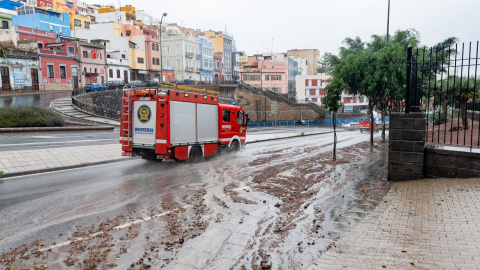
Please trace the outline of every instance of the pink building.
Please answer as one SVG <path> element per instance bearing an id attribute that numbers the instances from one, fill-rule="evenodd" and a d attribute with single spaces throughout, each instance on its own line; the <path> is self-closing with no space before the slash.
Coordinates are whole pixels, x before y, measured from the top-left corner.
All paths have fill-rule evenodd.
<path id="1" fill-rule="evenodd" d="M 259 88 L 263 87 L 264 90 L 268 90 L 276 92 L 282 94 L 288 94 L 288 66 L 286 62 L 273 61 L 269 59 L 257 60 L 257 56 L 248 56 L 248 65 L 240 68 L 240 73 L 241 81 L 254 87 Z"/>
<path id="2" fill-rule="evenodd" d="M 89 83 L 99 83 L 103 85 L 106 83 L 106 55 L 104 46 L 90 43 L 80 42 L 78 44 L 79 51 L 80 73 L 80 79 L 82 88 Z"/>

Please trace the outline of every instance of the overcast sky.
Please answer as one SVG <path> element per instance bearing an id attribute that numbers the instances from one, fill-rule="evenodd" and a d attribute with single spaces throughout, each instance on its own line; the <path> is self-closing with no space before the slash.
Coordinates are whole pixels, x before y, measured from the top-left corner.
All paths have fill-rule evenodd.
<path id="1" fill-rule="evenodd" d="M 169 13 L 164 21 L 195 29 L 225 31 L 233 35 L 237 43 L 237 49 L 245 52 L 249 55 L 264 52 L 285 52 L 289 49 L 319 49 L 322 55 L 325 52 L 338 53 L 338 49 L 346 37 L 360 37 L 364 40 L 370 40 L 371 34 L 386 34 L 387 22 L 388 0 L 243 0 L 239 1 L 223 0 L 182 0 L 168 1 L 146 0 L 121 0 L 121 6 L 131 4 L 142 10 L 148 11 L 155 17 L 160 17 L 163 12 Z M 390 33 L 393 34 L 396 30 L 414 28 L 420 32 L 422 45 L 431 45 L 451 36 L 459 37 L 462 42 L 477 42 L 480 38 L 480 0 L 391 0 L 390 21 Z M 110 4 L 118 6 L 119 0 L 87 0 L 87 3 Z"/>

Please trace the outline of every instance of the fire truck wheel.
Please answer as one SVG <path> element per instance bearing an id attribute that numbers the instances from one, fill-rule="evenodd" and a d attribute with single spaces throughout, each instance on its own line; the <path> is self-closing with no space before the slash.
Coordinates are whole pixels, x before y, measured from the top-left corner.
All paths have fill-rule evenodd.
<path id="1" fill-rule="evenodd" d="M 157 158 L 155 153 L 144 153 L 146 154 L 142 154 L 142 159 L 149 160 L 156 160 Z"/>
<path id="2" fill-rule="evenodd" d="M 202 157 L 202 151 L 200 147 L 196 146 L 197 147 L 192 147 L 190 151 L 189 160 L 190 163 L 197 163 L 201 161 Z"/>
<path id="3" fill-rule="evenodd" d="M 238 152 L 240 149 L 240 145 L 238 141 L 239 140 L 236 140 L 232 142 L 231 145 L 231 151 L 234 152 Z"/>

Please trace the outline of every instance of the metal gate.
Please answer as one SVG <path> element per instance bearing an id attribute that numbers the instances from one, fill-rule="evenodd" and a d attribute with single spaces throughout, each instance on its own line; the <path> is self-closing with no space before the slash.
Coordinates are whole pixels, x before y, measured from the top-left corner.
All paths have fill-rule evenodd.
<path id="1" fill-rule="evenodd" d="M 480 147 L 480 107 L 473 105 L 480 101 L 480 84 L 478 75 L 479 59 L 479 41 L 475 43 L 459 44 L 445 48 L 440 45 L 430 48 L 408 48 L 407 59 L 407 75 L 405 105 L 405 113 L 422 111 L 426 113 L 426 143 L 474 147 Z"/>

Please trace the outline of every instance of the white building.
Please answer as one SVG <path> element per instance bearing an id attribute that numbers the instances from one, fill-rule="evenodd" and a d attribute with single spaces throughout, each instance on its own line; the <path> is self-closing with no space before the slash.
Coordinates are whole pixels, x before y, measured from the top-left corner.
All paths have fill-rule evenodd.
<path id="1" fill-rule="evenodd" d="M 199 37 L 186 36 L 175 27 L 167 27 L 167 34 L 162 36 L 163 58 L 162 65 L 168 68 L 175 68 L 175 80 L 201 80 L 200 71 L 200 60 L 201 60 L 199 48 L 200 48 Z"/>
<path id="2" fill-rule="evenodd" d="M 326 93 L 325 92 L 325 88 L 331 80 L 333 78 L 331 76 L 324 73 L 320 73 L 316 75 L 297 75 L 296 80 L 296 98 L 297 102 L 313 102 L 321 105 Z M 360 96 L 350 95 L 346 89 L 342 94 L 341 99 L 342 104 L 343 103 L 345 112 L 357 112 L 368 108 L 368 99 L 364 96 Z"/>
<path id="3" fill-rule="evenodd" d="M 154 19 L 152 15 L 146 13 L 146 11 L 142 10 L 137 10 L 136 18 L 137 20 L 142 22 L 145 25 L 153 25 L 154 23 Z"/>

